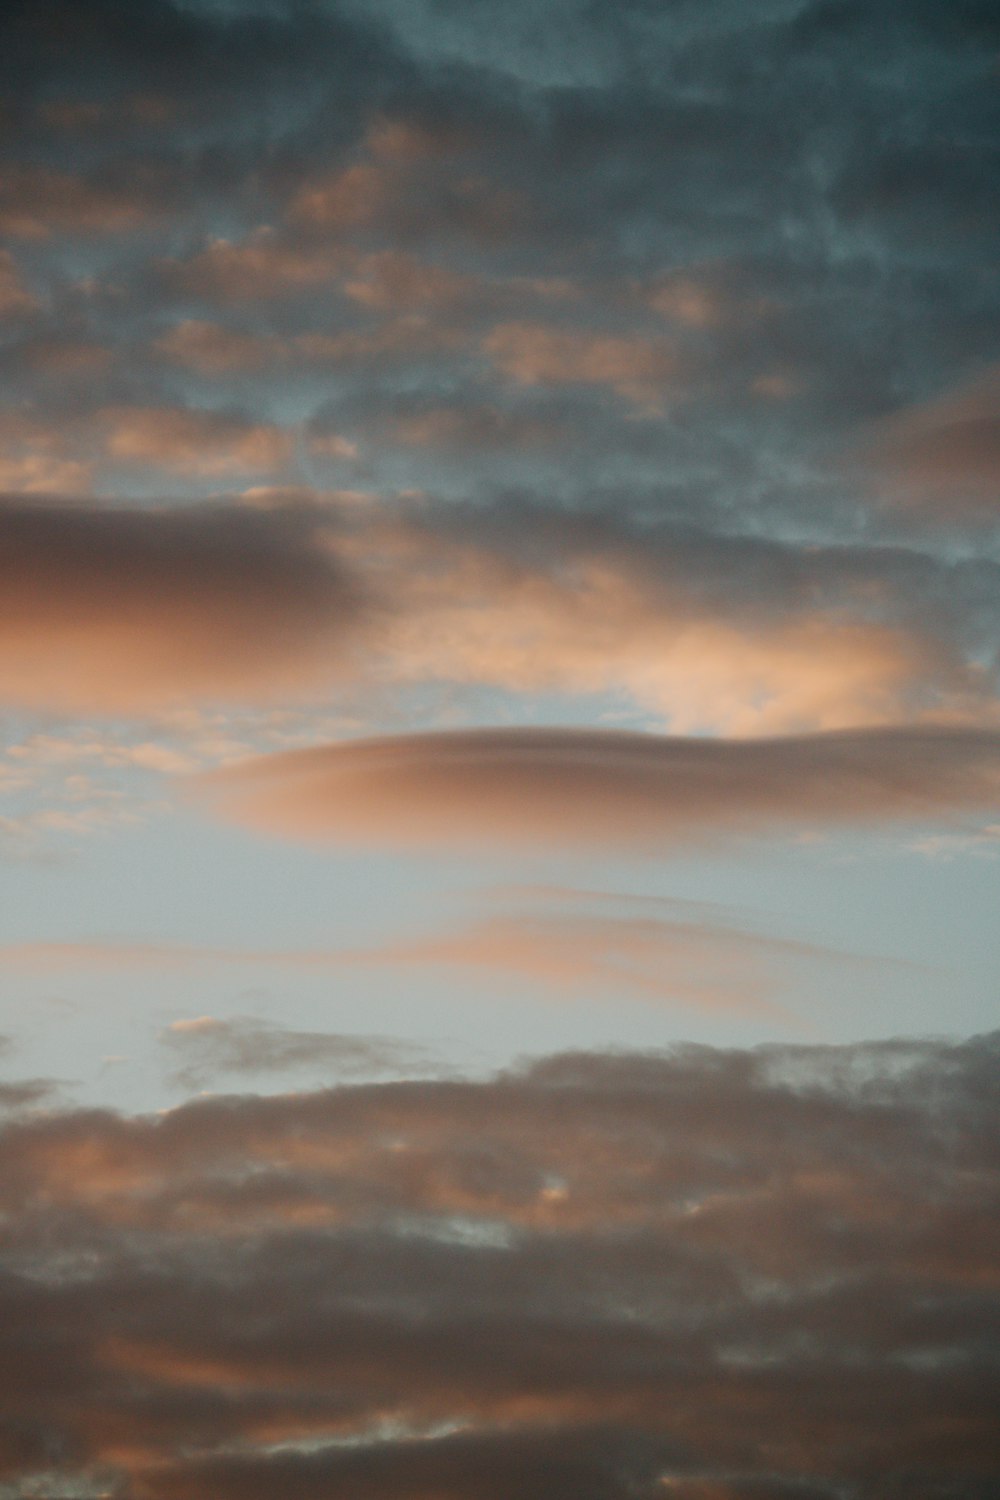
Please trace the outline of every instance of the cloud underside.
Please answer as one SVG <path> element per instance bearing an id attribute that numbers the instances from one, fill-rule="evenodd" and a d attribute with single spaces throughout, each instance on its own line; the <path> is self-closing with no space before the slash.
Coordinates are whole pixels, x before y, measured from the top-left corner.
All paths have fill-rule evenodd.
<path id="1" fill-rule="evenodd" d="M 281 835 L 346 843 L 573 845 L 652 850 L 678 844 L 718 841 L 805 825 L 811 828 L 903 821 L 954 820 L 994 804 L 1000 792 L 1000 734 L 989 731 L 929 727 L 849 731 L 771 740 L 721 741 L 585 729 L 478 729 L 345 742 L 250 760 L 191 781 L 192 790 L 224 817 Z"/>
<path id="2" fill-rule="evenodd" d="M 15 706 L 66 712 L 135 712 L 202 699 L 260 699 L 293 693 L 343 664 L 346 640 L 363 615 L 366 603 L 355 579 L 324 547 L 308 517 L 229 505 L 147 510 L 8 502 L 0 504 L 0 698 Z"/>
<path id="3" fill-rule="evenodd" d="M 910 1495 L 985 1500 L 1000 1479 L 993 1387 L 998 1321 L 997 1038 L 955 1045 L 922 1041 L 849 1046 L 555 1057 L 486 1082 L 422 1079 L 297 1095 L 198 1100 L 153 1120 L 98 1111 L 22 1115 L 0 1132 L 5 1263 L 0 1282 L 0 1475 L 15 1493 L 102 1493 L 145 1500 L 243 1500 L 284 1495 L 432 1499 L 644 1500 L 675 1492 L 689 1500 L 862 1500 Z"/>

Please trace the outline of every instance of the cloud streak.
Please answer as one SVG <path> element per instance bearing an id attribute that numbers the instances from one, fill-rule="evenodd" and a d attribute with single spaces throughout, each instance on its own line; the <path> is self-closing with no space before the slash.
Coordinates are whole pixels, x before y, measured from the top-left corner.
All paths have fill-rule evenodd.
<path id="1" fill-rule="evenodd" d="M 746 930 L 710 911 L 673 912 L 673 904 L 653 899 L 566 891 L 547 899 L 542 887 L 525 909 L 498 912 L 423 936 L 390 938 L 370 947 L 267 949 L 130 941 L 44 941 L 0 944 L 0 970 L 39 974 L 85 970 L 168 972 L 219 967 L 328 971 L 343 976 L 360 965 L 411 971 L 416 967 L 458 970 L 463 976 L 557 996 L 646 1001 L 668 1006 L 792 1019 L 777 999 L 800 971 L 834 963 L 864 969 L 890 962 Z M 177 1023 L 173 1044 L 207 1051 L 226 1066 L 234 1066 L 245 1036 L 248 1052 L 294 1063 L 324 1056 L 319 1039 L 283 1032 L 284 1044 L 261 1023 L 205 1019 Z"/>
<path id="2" fill-rule="evenodd" d="M 891 821 L 952 821 L 995 805 L 1000 793 L 1000 734 L 963 728 L 913 727 L 746 741 L 692 739 L 586 729 L 478 729 L 345 742 L 252 760 L 208 774 L 189 784 L 219 815 L 283 836 L 351 844 L 509 844 L 542 847 L 580 844 L 652 852 L 698 842 L 714 843 L 805 827 L 854 826 Z"/>

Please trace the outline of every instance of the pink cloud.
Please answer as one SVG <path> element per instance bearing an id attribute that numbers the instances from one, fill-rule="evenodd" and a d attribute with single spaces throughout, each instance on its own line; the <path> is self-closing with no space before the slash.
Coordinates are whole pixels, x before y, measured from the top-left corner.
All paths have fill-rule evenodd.
<path id="1" fill-rule="evenodd" d="M 351 844 L 574 845 L 655 850 L 803 827 L 846 826 L 891 820 L 954 820 L 1000 801 L 1000 731 L 914 727 L 850 731 L 772 740 L 717 741 L 584 729 L 479 729 L 344 742 L 252 760 L 205 776 L 191 785 L 220 815 L 259 829 L 296 838 Z"/>
<path id="2" fill-rule="evenodd" d="M 608 386 L 633 404 L 643 408 L 658 405 L 668 381 L 676 374 L 676 357 L 667 342 L 638 335 L 616 336 L 516 322 L 500 325 L 486 338 L 483 348 L 501 372 L 523 385 L 591 384 Z"/>
<path id="3" fill-rule="evenodd" d="M 232 506 L 140 511 L 86 506 L 0 504 L 0 698 L 11 704 L 74 712 L 143 711 L 200 698 L 271 697 L 276 693 L 293 693 L 345 668 L 345 643 L 365 612 L 363 590 L 324 543 L 315 514 Z"/>

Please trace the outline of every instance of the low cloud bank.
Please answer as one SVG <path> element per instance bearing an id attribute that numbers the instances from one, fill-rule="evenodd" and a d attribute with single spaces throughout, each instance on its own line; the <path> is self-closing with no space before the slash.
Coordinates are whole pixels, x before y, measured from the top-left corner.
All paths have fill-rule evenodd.
<path id="1" fill-rule="evenodd" d="M 514 1494 L 564 1500 L 649 1500 L 666 1492 L 694 1500 L 871 1500 L 914 1495 L 986 1500 L 1000 1480 L 994 1396 L 1000 1332 L 997 1034 L 957 1044 L 905 1040 L 848 1046 L 551 1057 L 483 1082 L 420 1078 L 296 1095 L 199 1099 L 153 1119 L 96 1111 L 17 1113 L 1 1133 L 0 1476 L 10 1495 L 60 1491 L 143 1500 L 232 1500 L 281 1495 L 503 1500 Z"/>

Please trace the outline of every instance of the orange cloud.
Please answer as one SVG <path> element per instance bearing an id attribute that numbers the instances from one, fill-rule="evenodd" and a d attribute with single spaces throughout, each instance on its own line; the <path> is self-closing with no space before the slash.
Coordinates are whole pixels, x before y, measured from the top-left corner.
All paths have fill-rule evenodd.
<path id="1" fill-rule="evenodd" d="M 406 310 L 423 309 L 454 310 L 483 289 L 475 278 L 422 262 L 400 251 L 388 250 L 367 255 L 359 259 L 343 289 L 356 302 L 381 310 Z"/>
<path id="2" fill-rule="evenodd" d="M 989 367 L 965 387 L 902 413 L 886 425 L 870 456 L 885 477 L 883 486 L 894 500 L 943 519 L 995 519 L 1000 513 L 1000 364 Z"/>
<path id="3" fill-rule="evenodd" d="M 214 240 L 202 251 L 186 262 L 173 262 L 168 267 L 169 272 L 187 290 L 229 301 L 252 301 L 291 295 L 331 282 L 340 272 L 345 262 L 344 252 L 335 246 L 296 243 L 265 226 L 241 241 Z"/>
<path id="4" fill-rule="evenodd" d="M 410 941 L 396 941 L 367 953 L 345 955 L 349 960 L 390 964 L 443 966 L 519 980 L 519 994 L 525 982 L 563 996 L 582 994 L 644 1000 L 705 1011 L 724 1011 L 789 1019 L 789 1012 L 773 998 L 783 987 L 782 968 L 796 961 L 843 961 L 846 956 L 804 944 L 766 938 L 715 923 L 677 921 L 660 916 L 605 914 L 591 910 L 585 913 L 523 913 L 482 919 L 457 932 Z"/>
<path id="5" fill-rule="evenodd" d="M 153 347 L 173 361 L 205 375 L 221 375 L 260 368 L 268 358 L 269 344 L 265 338 L 228 329 L 218 324 L 202 320 L 189 319 L 177 324 L 157 340 Z"/>
<path id="6" fill-rule="evenodd" d="M 382 210 L 386 202 L 388 190 L 387 177 L 382 168 L 372 163 L 360 162 L 336 173 L 324 181 L 309 186 L 298 195 L 292 206 L 292 217 L 302 222 L 328 229 L 343 229 L 368 223 Z"/>
<path id="7" fill-rule="evenodd" d="M 614 336 L 521 323 L 500 324 L 485 340 L 483 348 L 502 372 L 522 385 L 605 384 L 638 407 L 658 406 L 667 381 L 676 373 L 676 359 L 668 343 L 636 335 Z"/>
<path id="8" fill-rule="evenodd" d="M 986 665 L 968 659 L 960 642 L 934 632 L 933 617 L 916 618 L 907 598 L 921 572 L 905 555 L 888 557 L 874 572 L 865 559 L 842 550 L 764 544 L 751 537 L 717 538 L 680 528 L 648 533 L 593 516 L 540 513 L 511 501 L 509 509 L 414 506 L 375 510 L 342 543 L 359 569 L 371 568 L 388 587 L 396 608 L 371 641 L 373 669 L 384 680 L 489 685 L 514 693 L 602 695 L 640 707 L 674 733 L 781 734 L 932 719 L 996 723 L 998 707 L 994 676 Z M 458 431 L 477 444 L 514 440 L 502 418 L 475 410 L 458 413 Z M 403 427 L 412 441 L 428 443 L 457 432 L 447 412 L 431 409 Z M 517 440 L 541 441 L 544 434 L 529 427 Z"/>
<path id="9" fill-rule="evenodd" d="M 252 760 L 203 776 L 190 784 L 221 815 L 257 828 L 291 837 L 363 844 L 569 844 L 656 850 L 698 841 L 716 841 L 801 826 L 849 825 L 890 820 L 950 820 L 1000 801 L 1000 732 L 936 726 L 841 732 L 772 740 L 709 740 L 579 729 L 482 729 L 344 742 Z"/>
<path id="10" fill-rule="evenodd" d="M 8 317 L 33 312 L 39 305 L 36 298 L 25 285 L 18 265 L 10 251 L 0 249 L 0 316 Z"/>
<path id="11" fill-rule="evenodd" d="M 580 893 L 565 892 L 560 903 L 570 909 L 546 911 L 534 908 L 482 918 L 457 930 L 365 948 L 261 949 L 128 941 L 25 942 L 0 945 L 0 969 L 41 973 L 85 968 L 165 970 L 218 965 L 343 970 L 356 966 L 451 967 L 492 978 L 512 978 L 563 997 L 581 993 L 759 1015 L 789 1015 L 773 999 L 785 986 L 786 972 L 799 963 L 848 962 L 865 965 L 880 961 L 854 958 L 812 945 L 754 934 L 712 918 L 663 914 L 663 903 L 606 898 L 600 904 Z M 238 1046 L 248 1042 L 247 1056 L 272 1050 L 279 1061 L 320 1055 L 309 1047 L 276 1049 L 259 1025 L 251 1036 L 243 1022 L 237 1035 L 227 1022 L 205 1018 L 176 1024 L 177 1040 L 209 1047 L 221 1058 L 239 1056 Z"/>
<path id="12" fill-rule="evenodd" d="M 291 433 L 273 425 L 249 422 L 219 413 L 185 408 L 153 407 L 113 407 L 100 413 L 107 432 L 106 444 L 109 455 L 120 462 L 139 466 L 150 465 L 177 473 L 201 477 L 210 477 L 249 472 L 271 472 L 285 464 L 291 455 L 293 442 Z"/>
<path id="13" fill-rule="evenodd" d="M 6 171 L 0 189 L 0 232 L 20 238 L 41 239 L 55 232 L 94 234 L 111 234 L 127 232 L 140 226 L 150 216 L 152 180 L 139 175 L 128 191 L 100 184 L 46 167 L 22 166 Z"/>
<path id="14" fill-rule="evenodd" d="M 925 697 L 927 680 L 936 676 L 951 688 L 952 701 L 939 689 L 937 702 L 956 710 L 973 684 L 942 647 L 902 628 L 851 618 L 849 611 L 796 611 L 783 620 L 745 619 L 710 612 L 676 580 L 659 589 L 632 561 L 591 553 L 573 558 L 570 567 L 523 567 L 484 547 L 401 531 L 396 536 L 377 534 L 399 576 L 394 595 L 405 605 L 381 643 L 391 672 L 405 680 L 433 679 L 490 684 L 516 692 L 628 693 L 633 700 L 658 713 L 679 733 L 711 729 L 743 735 L 892 722 Z M 410 438 L 427 442 L 440 432 L 440 413 L 412 423 Z"/>
<path id="15" fill-rule="evenodd" d="M 0 504 L 0 698 L 11 704 L 73 712 L 125 712 L 186 702 L 191 698 L 228 698 L 294 692 L 345 666 L 345 642 L 367 609 L 359 585 L 332 556 L 311 513 L 224 506 L 144 511 L 78 506 Z"/>

